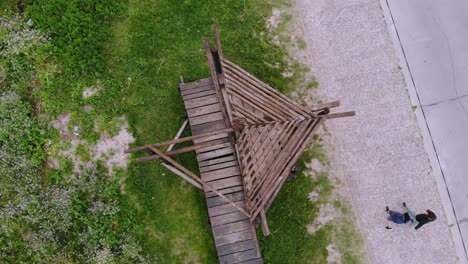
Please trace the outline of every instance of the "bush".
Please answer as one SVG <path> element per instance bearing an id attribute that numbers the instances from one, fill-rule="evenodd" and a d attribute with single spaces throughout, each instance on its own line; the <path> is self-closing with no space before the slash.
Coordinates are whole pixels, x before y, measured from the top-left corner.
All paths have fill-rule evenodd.
<path id="1" fill-rule="evenodd" d="M 57 59 L 63 63 L 66 69 L 67 73 L 76 76 L 83 74 L 88 74 L 93 76 L 102 72 L 105 66 L 104 53 L 104 45 L 111 33 L 109 23 L 117 16 L 123 12 L 125 0 L 36 0 L 27 10 L 28 15 L 39 28 L 50 32 L 52 44 L 52 52 Z"/>

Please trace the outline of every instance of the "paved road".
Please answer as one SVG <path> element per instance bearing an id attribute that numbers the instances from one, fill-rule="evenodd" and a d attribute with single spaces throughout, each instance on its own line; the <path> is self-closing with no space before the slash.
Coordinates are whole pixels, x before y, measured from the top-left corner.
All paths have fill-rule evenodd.
<path id="1" fill-rule="evenodd" d="M 342 104 L 341 111 L 354 110 L 358 113 L 356 117 L 331 121 L 327 123 L 336 141 L 336 157 L 331 160 L 333 167 L 341 171 L 351 190 L 355 212 L 363 235 L 371 263 L 441 263 L 448 264 L 457 263 L 456 252 L 449 224 L 442 203 L 436 178 L 431 167 L 420 125 L 412 109 L 412 105 L 396 51 L 379 0 L 299 0 L 298 4 L 304 23 L 304 29 L 311 57 L 313 71 L 327 100 L 341 100 Z M 437 213 L 438 220 L 416 231 L 408 225 L 395 227 L 391 232 L 384 228 L 385 204 L 400 212 L 403 199 L 419 213 L 429 207 Z"/>
<path id="2" fill-rule="evenodd" d="M 446 210 L 453 210 L 457 227 L 464 241 L 463 246 L 466 255 L 468 240 L 468 0 L 385 0 L 390 12 L 390 17 L 398 33 L 397 37 L 404 53 L 402 60 L 406 60 L 409 71 L 408 81 L 415 87 L 424 118 L 430 133 L 437 156 L 435 162 L 438 162 L 447 187 L 451 204 L 446 204 Z"/>

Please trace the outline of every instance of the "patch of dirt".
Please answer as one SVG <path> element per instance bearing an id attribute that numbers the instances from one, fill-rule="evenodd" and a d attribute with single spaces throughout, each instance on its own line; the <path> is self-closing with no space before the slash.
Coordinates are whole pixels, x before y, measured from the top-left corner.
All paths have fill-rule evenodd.
<path id="1" fill-rule="evenodd" d="M 339 251 L 337 250 L 335 245 L 334 244 L 330 244 L 326 247 L 328 255 L 327 258 L 327 263 L 332 264 L 340 264 L 341 262 L 341 255 Z"/>
<path id="2" fill-rule="evenodd" d="M 269 31 L 273 31 L 277 28 L 280 21 L 281 16 L 282 12 L 278 9 L 277 8 L 273 8 L 272 12 L 272 16 L 271 17 L 267 19 L 266 24 L 267 24 L 267 28 Z"/>
<path id="3" fill-rule="evenodd" d="M 85 99 L 90 97 L 94 95 L 100 90 L 103 88 L 99 85 L 99 81 L 97 81 L 97 84 L 93 86 L 87 88 L 83 90 L 82 95 Z"/>
<path id="4" fill-rule="evenodd" d="M 103 161 L 109 171 L 110 176 L 116 168 L 126 168 L 129 162 L 128 155 L 124 154 L 124 150 L 128 148 L 129 144 L 133 143 L 135 140 L 128 130 L 128 124 L 123 116 L 119 118 L 122 122 L 119 132 L 116 136 L 112 137 L 106 132 L 102 133 L 98 141 L 94 145 L 90 145 L 87 141 L 78 138 L 76 133 L 70 132 L 68 128 L 69 123 L 71 120 L 70 114 L 66 113 L 59 116 L 57 120 L 54 121 L 50 124 L 59 131 L 62 140 L 70 142 L 71 147 L 66 150 L 60 150 L 58 154 L 61 156 L 69 158 L 74 164 L 73 173 L 79 173 L 85 169 L 93 167 L 95 163 L 99 160 Z M 80 145 L 84 146 L 90 159 L 87 161 L 83 161 L 81 157 L 77 153 L 77 149 Z M 52 158 L 49 158 L 48 164 L 53 167 L 58 168 L 58 162 Z M 76 126 L 74 130 L 80 130 Z"/>
<path id="5" fill-rule="evenodd" d="M 62 139 L 69 140 L 73 138 L 74 138 L 74 136 L 69 130 L 68 125 L 71 120 L 71 116 L 70 113 L 65 113 L 58 116 L 57 120 L 51 122 L 52 127 L 54 127 L 59 132 L 61 140 Z"/>
<path id="6" fill-rule="evenodd" d="M 308 233 L 313 234 L 319 230 L 334 219 L 338 217 L 340 213 L 332 204 L 326 204 L 322 204 L 321 203 L 319 212 L 313 223 L 307 226 Z"/>

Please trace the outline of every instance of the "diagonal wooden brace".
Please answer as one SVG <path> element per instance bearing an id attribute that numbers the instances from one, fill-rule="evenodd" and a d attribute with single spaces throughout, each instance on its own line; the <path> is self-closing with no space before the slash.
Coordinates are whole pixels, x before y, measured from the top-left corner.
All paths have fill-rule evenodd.
<path id="1" fill-rule="evenodd" d="M 168 156 L 162 152 L 155 148 L 151 146 L 148 147 L 163 159 L 168 162 L 172 164 L 175 167 L 191 177 L 198 182 L 211 191 L 215 193 L 224 200 L 233 206 L 250 219 L 251 215 L 242 208 L 237 205 L 222 194 L 215 188 L 213 187 L 209 184 L 204 181 L 199 177 L 189 170 L 184 167 Z"/>

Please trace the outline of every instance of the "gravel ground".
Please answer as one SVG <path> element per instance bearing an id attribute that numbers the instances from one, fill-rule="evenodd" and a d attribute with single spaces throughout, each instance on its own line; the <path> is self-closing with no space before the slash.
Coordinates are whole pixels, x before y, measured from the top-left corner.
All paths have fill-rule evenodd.
<path id="1" fill-rule="evenodd" d="M 313 71 L 320 85 L 320 92 L 326 101 L 341 100 L 342 104 L 339 111 L 354 110 L 358 113 L 355 118 L 346 118 L 329 121 L 327 126 L 334 136 L 336 152 L 331 166 L 343 171 L 352 194 L 353 205 L 366 246 L 371 263 L 457 263 L 454 246 L 436 184 L 424 146 L 419 126 L 412 108 L 404 79 L 400 69 L 393 45 L 388 33 L 381 7 L 378 0 L 298 0 L 298 5 L 304 24 L 304 30 L 310 53 Z M 414 211 L 421 212 L 428 208 L 436 212 L 439 219 L 415 231 L 413 226 L 396 226 L 390 231 L 385 229 L 385 204 L 396 210 L 403 211 L 401 204 L 405 200 Z"/>

